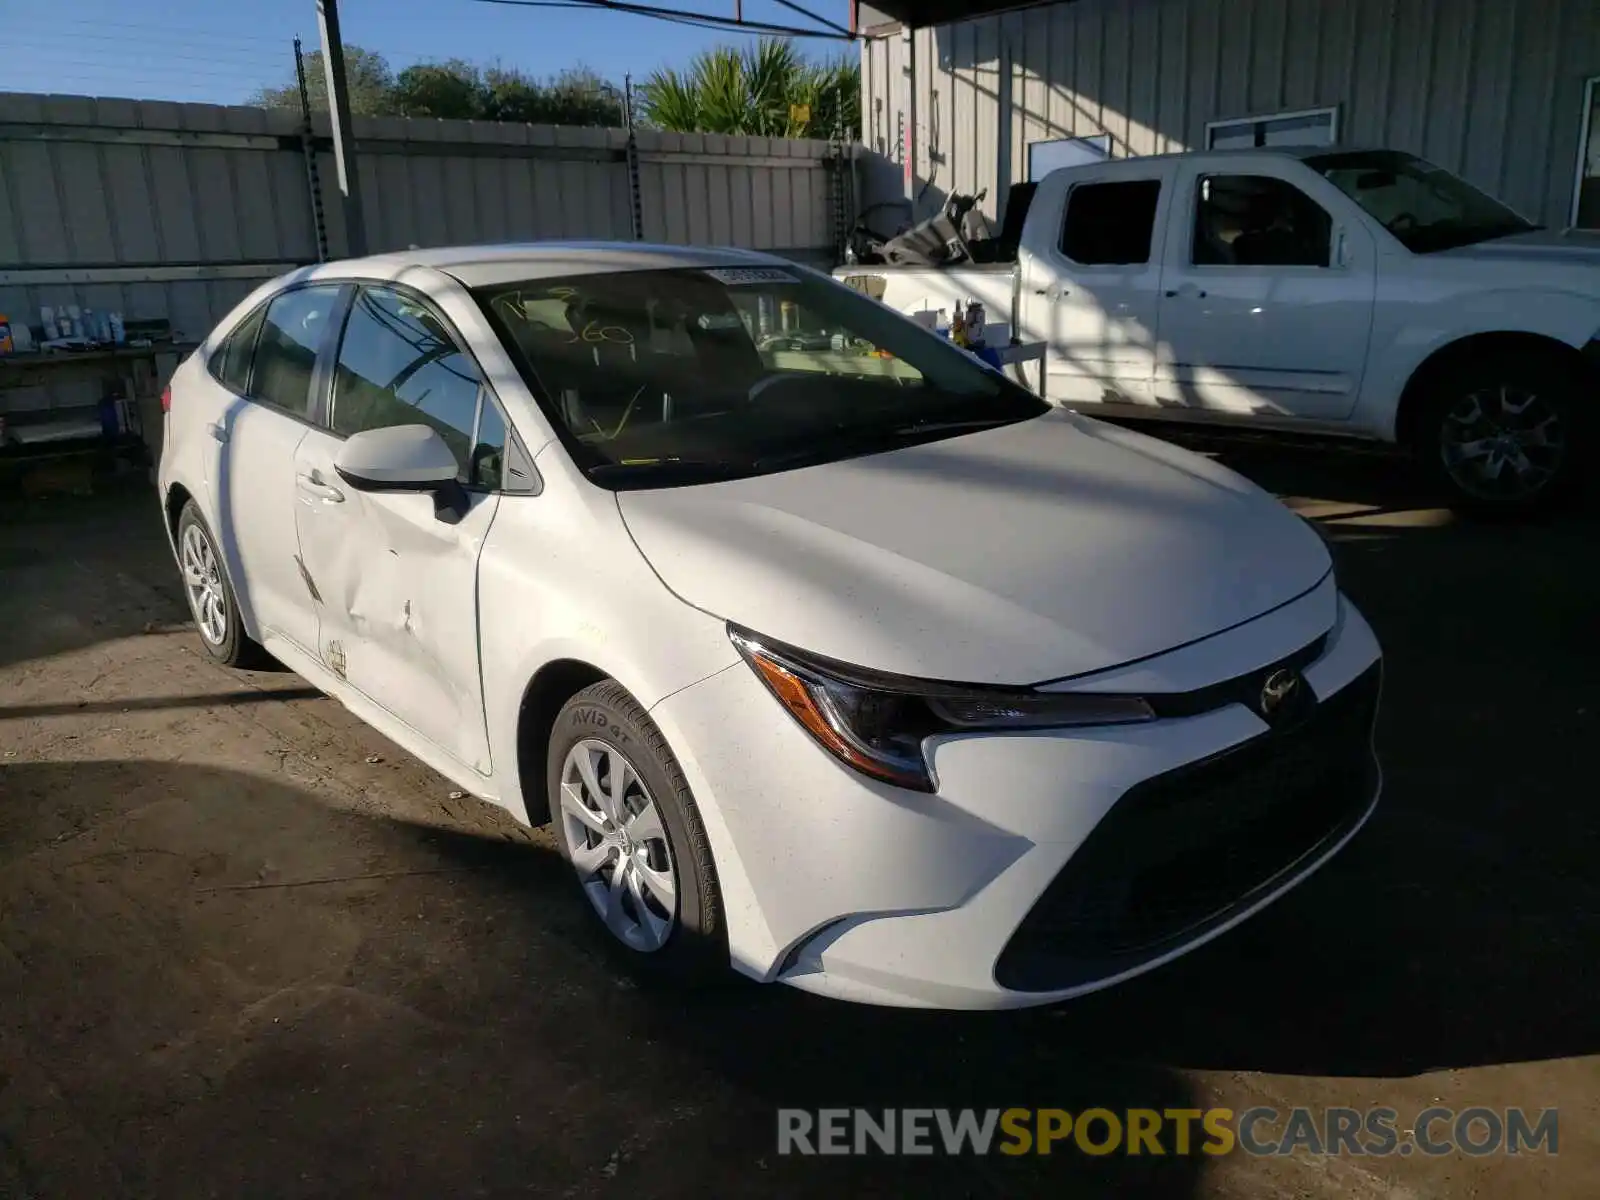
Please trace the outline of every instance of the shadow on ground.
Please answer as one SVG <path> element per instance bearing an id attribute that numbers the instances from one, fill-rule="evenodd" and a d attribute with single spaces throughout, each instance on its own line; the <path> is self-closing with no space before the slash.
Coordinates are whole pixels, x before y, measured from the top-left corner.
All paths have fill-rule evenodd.
<path id="1" fill-rule="evenodd" d="M 54 495 L 0 504 L 0 589 L 7 595 L 10 626 L 0 629 L 0 665 L 78 650 L 106 640 L 178 627 L 190 620 L 180 578 L 165 537 L 156 492 L 144 478 L 123 476 L 107 482 L 93 495 Z"/>
<path id="2" fill-rule="evenodd" d="M 1117 1018 L 1152 1030 L 1148 1049 L 1164 1064 L 1295 1073 L 1396 1076 L 1438 1068 L 1593 1054 L 1600 1050 L 1600 980 L 1590 948 L 1600 940 L 1600 810 L 1588 755 L 1600 732 L 1599 522 L 1592 506 L 1529 524 L 1475 524 L 1417 507 L 1424 501 L 1402 464 L 1384 458 L 1222 446 L 1222 461 L 1280 494 L 1343 502 L 1354 515 L 1321 521 L 1334 546 L 1339 581 L 1377 630 L 1387 658 L 1379 743 L 1386 776 L 1384 799 L 1371 823 L 1339 859 L 1273 910 L 1202 952 L 1144 980 L 1063 1009 L 1062 1022 L 1086 1035 Z"/>
<path id="3" fill-rule="evenodd" d="M 1058 1154 L 1029 1160 L 780 1159 L 774 1151 L 777 1107 L 1195 1107 L 1194 1092 L 1175 1072 L 1143 1059 L 1147 1034 L 1122 1022 L 1085 1041 L 1047 1018 L 970 1017 L 857 1009 L 737 981 L 695 992 L 627 976 L 600 943 L 555 854 L 525 838 L 498 840 L 338 811 L 298 788 L 217 768 L 122 761 L 4 766 L 0 773 L 9 818 L 0 829 L 0 926 L 10 1038 L 0 1041 L 0 1072 L 31 1117 L 7 1133 L 36 1194 L 283 1195 L 495 1195 L 612 1190 L 656 1196 L 762 1194 L 997 1195 L 1035 1186 L 1055 1194 L 1192 1196 L 1201 1161 Z M 71 796 L 101 805 L 77 830 L 61 828 L 54 812 Z M 78 1146 L 69 1164 L 50 1154 Z"/>

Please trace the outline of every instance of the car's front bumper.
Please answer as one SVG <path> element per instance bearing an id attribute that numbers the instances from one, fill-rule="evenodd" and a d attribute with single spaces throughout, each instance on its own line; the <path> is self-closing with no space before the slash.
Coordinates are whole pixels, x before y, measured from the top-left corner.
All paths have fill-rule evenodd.
<path id="1" fill-rule="evenodd" d="M 1260 620 L 1130 670 L 1152 680 L 1234 677 L 1289 656 L 1325 633 L 1318 655 L 1302 672 L 1319 702 L 1315 712 L 1293 731 L 1275 732 L 1243 704 L 1229 703 L 1194 716 L 1130 726 L 943 738 L 929 747 L 939 792 L 927 796 L 880 785 L 843 768 L 789 718 L 742 663 L 665 700 L 653 712 L 682 762 L 713 842 L 734 964 L 749 974 L 832 996 L 874 1003 L 955 1008 L 1014 1008 L 1064 999 L 1138 974 L 1214 937 L 1296 884 L 1340 848 L 1369 815 L 1380 785 L 1370 743 L 1380 655 L 1370 627 L 1328 581 L 1325 591 Z"/>

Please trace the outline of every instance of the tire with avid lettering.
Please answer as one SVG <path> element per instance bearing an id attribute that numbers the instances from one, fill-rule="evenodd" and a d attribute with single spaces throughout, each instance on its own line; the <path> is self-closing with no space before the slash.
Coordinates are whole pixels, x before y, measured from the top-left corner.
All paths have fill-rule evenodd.
<path id="1" fill-rule="evenodd" d="M 608 680 L 587 687 L 568 700 L 556 716 L 549 744 L 547 786 L 553 833 L 560 851 L 571 865 L 588 908 L 614 945 L 621 948 L 632 966 L 684 978 L 713 978 L 726 972 L 728 961 L 721 903 L 711 851 L 694 799 L 675 757 L 647 713 L 619 683 Z"/>

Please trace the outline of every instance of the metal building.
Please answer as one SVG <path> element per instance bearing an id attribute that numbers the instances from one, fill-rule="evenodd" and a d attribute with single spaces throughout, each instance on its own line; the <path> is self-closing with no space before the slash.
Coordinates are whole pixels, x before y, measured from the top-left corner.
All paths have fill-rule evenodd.
<path id="1" fill-rule="evenodd" d="M 992 217 L 1007 186 L 1066 154 L 1104 149 L 1119 157 L 1219 146 L 1320 142 L 1386 146 L 1418 153 L 1465 176 L 1542 224 L 1600 228 L 1600 0 L 1075 0 L 951 20 L 998 6 L 930 0 L 880 0 L 877 10 L 859 7 L 858 26 L 872 36 L 863 49 L 863 139 L 902 168 L 921 217 L 951 191 L 990 190 L 985 208 Z M 1088 138 L 1088 145 L 1047 145 Z"/>

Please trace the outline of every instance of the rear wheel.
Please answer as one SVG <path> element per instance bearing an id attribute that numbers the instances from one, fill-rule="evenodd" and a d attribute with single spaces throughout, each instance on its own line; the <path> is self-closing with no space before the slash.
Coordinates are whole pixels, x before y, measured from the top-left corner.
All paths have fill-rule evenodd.
<path id="1" fill-rule="evenodd" d="M 259 667 L 267 663 L 267 654 L 244 632 L 236 598 L 218 547 L 193 501 L 188 501 L 182 510 L 176 531 L 177 555 L 186 595 L 202 644 L 210 656 L 226 665 L 239 668 Z"/>
<path id="2" fill-rule="evenodd" d="M 574 870 L 585 903 L 614 944 L 627 952 L 631 966 L 687 977 L 712 977 L 726 970 L 727 961 L 720 900 L 708 840 L 692 795 L 674 756 L 646 712 L 621 685 L 609 680 L 589 686 L 568 700 L 557 716 L 549 745 L 547 787 L 557 845 Z"/>
<path id="3" fill-rule="evenodd" d="M 1415 449 L 1419 461 L 1454 508 L 1479 516 L 1521 515 L 1546 508 L 1568 495 L 1592 446 L 1579 380 L 1560 363 L 1531 354 L 1482 356 L 1454 366 L 1436 380 L 1418 425 Z"/>

